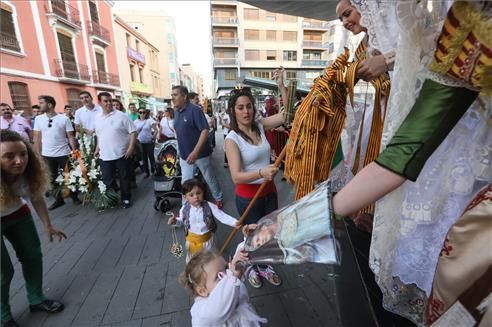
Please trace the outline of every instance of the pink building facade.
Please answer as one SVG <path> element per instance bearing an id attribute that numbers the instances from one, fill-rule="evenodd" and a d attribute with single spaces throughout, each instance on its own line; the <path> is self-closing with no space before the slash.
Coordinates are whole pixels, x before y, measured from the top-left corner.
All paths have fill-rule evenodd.
<path id="1" fill-rule="evenodd" d="M 0 36 L 0 102 L 7 102 L 18 110 L 23 110 L 26 115 L 30 115 L 31 105 L 37 104 L 39 95 L 52 95 L 57 101 L 57 111 L 63 111 L 64 104 L 70 104 L 75 108 L 80 107 L 79 92 L 87 89 L 95 99 L 98 92 L 108 91 L 118 98 L 121 93 L 113 28 L 112 1 L 77 0 L 15 1 L 1 0 L 1 11 L 2 28 Z"/>

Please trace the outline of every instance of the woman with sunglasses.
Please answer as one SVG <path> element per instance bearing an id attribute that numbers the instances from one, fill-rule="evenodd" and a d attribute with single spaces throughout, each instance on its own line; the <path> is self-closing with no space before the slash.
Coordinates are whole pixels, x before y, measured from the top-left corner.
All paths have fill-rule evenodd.
<path id="1" fill-rule="evenodd" d="M 230 131 L 225 140 L 225 150 L 228 160 L 230 173 L 235 184 L 236 202 L 238 213 L 242 215 L 262 183 L 266 180 L 268 183 L 246 217 L 244 224 L 255 224 L 259 219 L 277 209 L 278 205 L 277 191 L 273 178 L 279 169 L 270 164 L 270 154 L 271 148 L 265 136 L 265 131 L 279 126 L 285 122 L 283 112 L 255 121 L 256 113 L 255 100 L 251 93 L 245 89 L 234 90 L 229 102 L 228 107 L 230 118 Z M 270 265 L 251 266 L 247 275 L 248 281 L 255 289 L 262 286 L 261 276 L 277 287 L 282 281 Z"/>
<path id="2" fill-rule="evenodd" d="M 155 163 L 154 152 L 155 142 L 154 142 L 157 129 L 156 123 L 153 119 L 149 117 L 150 110 L 140 108 L 138 112 L 139 116 L 134 122 L 135 127 L 138 134 L 137 139 L 141 147 L 143 166 L 144 174 L 145 172 L 144 178 L 150 177 L 150 173 L 154 174 Z M 149 167 L 149 160 L 150 162 L 150 170 Z"/>
<path id="3" fill-rule="evenodd" d="M 1 231 L 1 316 L 2 326 L 15 327 L 19 325 L 13 319 L 9 302 L 10 298 L 9 290 L 14 273 L 14 268 L 5 244 L 5 239 L 10 242 L 21 265 L 25 282 L 30 311 L 43 311 L 49 313 L 55 313 L 63 310 L 64 305 L 57 301 L 46 299 L 42 285 L 43 274 L 41 246 L 37 231 L 32 217 L 31 210 L 24 199 L 28 197 L 37 215 L 41 220 L 50 241 L 55 237 L 60 241 L 67 237 L 63 232 L 54 228 L 51 224 L 43 194 L 48 185 L 50 178 L 48 171 L 40 157 L 33 150 L 29 142 L 17 133 L 9 130 L 0 130 L 0 167 L 1 195 L 0 199 Z"/>

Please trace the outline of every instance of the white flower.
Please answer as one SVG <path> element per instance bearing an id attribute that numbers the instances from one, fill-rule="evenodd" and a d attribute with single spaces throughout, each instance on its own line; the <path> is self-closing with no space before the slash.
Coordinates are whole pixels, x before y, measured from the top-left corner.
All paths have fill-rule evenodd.
<path id="1" fill-rule="evenodd" d="M 79 189 L 78 187 L 79 192 L 86 193 L 88 192 L 88 187 L 86 186 L 79 186 Z"/>
<path id="2" fill-rule="evenodd" d="M 63 184 L 64 182 L 64 175 L 60 174 L 60 176 L 59 174 L 55 181 L 57 184 Z"/>
<path id="3" fill-rule="evenodd" d="M 82 185 L 87 185 L 87 182 L 85 178 L 80 178 L 79 180 L 79 184 Z"/>
<path id="4" fill-rule="evenodd" d="M 68 187 L 72 192 L 76 192 L 77 190 L 76 186 L 73 185 L 69 185 Z"/>
<path id="5" fill-rule="evenodd" d="M 105 193 L 106 191 L 106 184 L 105 186 L 104 182 L 100 181 L 98 181 L 98 187 L 101 193 Z"/>
<path id="6" fill-rule="evenodd" d="M 74 176 L 78 177 L 82 177 L 82 173 L 80 165 L 77 165 L 74 170 L 73 175 L 74 173 Z"/>
<path id="7" fill-rule="evenodd" d="M 98 171 L 96 169 L 92 169 L 88 172 L 87 176 L 88 176 L 90 180 L 96 180 L 98 176 Z"/>

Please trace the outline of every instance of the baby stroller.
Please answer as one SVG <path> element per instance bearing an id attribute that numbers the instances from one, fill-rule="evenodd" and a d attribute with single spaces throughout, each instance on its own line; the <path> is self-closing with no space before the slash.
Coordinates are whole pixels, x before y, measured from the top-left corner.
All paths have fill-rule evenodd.
<path id="1" fill-rule="evenodd" d="M 156 160 L 156 171 L 154 177 L 154 189 L 155 199 L 153 207 L 157 211 L 166 212 L 171 209 L 171 203 L 167 198 L 171 197 L 174 198 L 182 198 L 181 187 L 181 170 L 179 162 L 179 157 L 177 141 L 175 139 L 171 139 L 164 142 L 159 150 Z"/>

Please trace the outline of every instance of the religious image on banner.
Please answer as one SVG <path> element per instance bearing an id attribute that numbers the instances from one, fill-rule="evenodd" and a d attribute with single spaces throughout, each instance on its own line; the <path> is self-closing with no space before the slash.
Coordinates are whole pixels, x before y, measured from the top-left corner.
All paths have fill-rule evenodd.
<path id="1" fill-rule="evenodd" d="M 244 249 L 249 253 L 249 263 L 253 264 L 270 263 L 298 264 L 308 262 L 330 264 L 339 264 L 339 252 L 333 230 L 333 214 L 331 200 L 331 181 L 326 181 L 318 186 L 315 190 L 298 200 L 265 216 L 258 221 L 256 229 L 250 233 L 244 242 Z"/>

